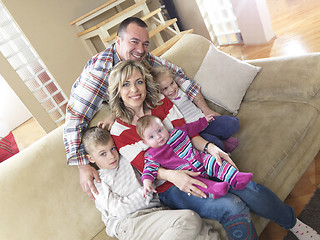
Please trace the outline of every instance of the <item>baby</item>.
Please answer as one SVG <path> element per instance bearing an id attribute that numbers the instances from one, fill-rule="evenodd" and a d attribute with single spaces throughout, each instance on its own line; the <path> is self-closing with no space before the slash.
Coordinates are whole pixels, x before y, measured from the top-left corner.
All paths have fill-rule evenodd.
<path id="1" fill-rule="evenodd" d="M 159 83 L 161 93 L 168 97 L 177 107 L 183 115 L 187 123 L 196 121 L 200 118 L 205 116 L 204 114 L 188 97 L 178 86 L 176 82 L 174 81 L 172 72 L 167 68 L 163 66 L 153 68 L 150 72 L 155 80 Z M 236 138 L 232 137 L 233 134 L 238 131 L 240 127 L 239 120 L 233 116 L 225 115 L 221 115 L 215 114 L 214 121 L 211 121 L 208 126 L 204 130 L 199 133 L 199 135 L 210 142 L 214 143 L 217 146 L 224 151 L 231 152 L 238 146 L 238 142 Z"/>
<path id="2" fill-rule="evenodd" d="M 205 152 L 200 152 L 193 148 L 190 138 L 194 137 L 197 133 L 204 129 L 212 119 L 212 115 L 201 118 L 197 121 L 183 125 L 183 127 L 175 128 L 169 133 L 159 118 L 155 116 L 146 115 L 142 117 L 137 121 L 136 130 L 143 141 L 149 148 L 145 155 L 145 164 L 142 177 L 144 188 L 143 197 L 148 192 L 157 192 L 152 185 L 157 176 L 157 171 L 160 166 L 167 169 L 180 170 L 187 170 L 197 172 L 201 172 L 199 179 L 207 185 L 207 189 L 198 186 L 208 197 L 217 198 L 225 195 L 228 191 L 230 186 L 237 190 L 244 189 L 253 177 L 253 173 L 244 173 L 240 172 L 225 160 L 220 167 L 215 158 L 215 157 Z M 224 182 L 217 182 L 206 179 L 207 175 L 218 178 Z"/>

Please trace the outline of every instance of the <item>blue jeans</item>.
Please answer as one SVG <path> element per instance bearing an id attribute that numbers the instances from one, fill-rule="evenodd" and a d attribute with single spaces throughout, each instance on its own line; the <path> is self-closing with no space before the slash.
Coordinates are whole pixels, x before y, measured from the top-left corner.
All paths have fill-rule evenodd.
<path id="1" fill-rule="evenodd" d="M 199 135 L 203 138 L 210 142 L 214 143 L 217 146 L 224 151 L 224 146 L 223 141 L 229 138 L 240 129 L 240 124 L 238 118 L 228 115 L 222 115 L 220 116 L 216 116 L 214 121 L 210 122 L 207 128 L 202 131 Z"/>
<path id="2" fill-rule="evenodd" d="M 250 182 L 244 190 L 235 190 L 230 188 L 229 193 L 222 197 L 217 199 L 209 198 L 200 198 L 193 196 L 189 197 L 186 193 L 181 191 L 175 186 L 170 187 L 167 191 L 159 194 L 160 199 L 162 203 L 174 209 L 191 209 L 198 213 L 202 217 L 217 220 L 222 224 L 230 240 L 231 239 L 237 240 L 244 239 L 257 239 L 257 235 L 254 227 L 251 221 L 250 210 L 261 216 L 269 219 L 277 223 L 284 228 L 289 229 L 295 225 L 296 221 L 296 217 L 293 209 L 289 206 L 283 203 L 275 194 L 265 187 L 254 182 Z"/>

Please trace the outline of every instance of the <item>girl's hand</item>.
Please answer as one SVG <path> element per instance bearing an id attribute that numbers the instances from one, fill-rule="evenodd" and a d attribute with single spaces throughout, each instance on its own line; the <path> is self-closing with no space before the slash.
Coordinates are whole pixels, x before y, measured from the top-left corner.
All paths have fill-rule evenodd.
<path id="1" fill-rule="evenodd" d="M 147 179 L 143 180 L 144 189 L 143 190 L 143 198 L 145 199 L 148 191 L 149 192 L 157 193 L 157 192 L 154 188 L 151 180 L 150 179 Z"/>

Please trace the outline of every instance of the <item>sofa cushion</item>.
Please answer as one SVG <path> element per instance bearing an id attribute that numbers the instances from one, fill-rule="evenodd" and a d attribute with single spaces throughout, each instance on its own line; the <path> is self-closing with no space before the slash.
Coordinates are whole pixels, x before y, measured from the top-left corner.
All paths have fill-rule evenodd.
<path id="1" fill-rule="evenodd" d="M 3 197 L 0 200 L 1 211 L 0 224 L 1 239 L 92 239 L 98 231 L 105 229 L 99 212 L 95 207 L 94 202 L 82 191 L 79 185 L 78 169 L 75 167 L 67 166 L 62 135 L 63 125 L 42 138 L 38 141 L 1 164 L 0 169 L 0 191 Z"/>
<path id="2" fill-rule="evenodd" d="M 248 88 L 258 72 L 260 71 L 261 67 L 257 67 L 237 59 L 223 52 L 218 50 L 215 46 L 211 44 L 207 53 L 199 69 L 194 78 L 200 85 L 203 96 L 208 100 L 224 108 L 230 112 L 235 113 L 239 108 L 242 100 Z"/>
<path id="3" fill-rule="evenodd" d="M 312 131 L 310 136 L 310 129 L 318 118 L 318 111 L 313 107 L 304 103 L 288 102 L 246 102 L 241 105 L 241 110 L 238 115 L 241 127 L 238 133 L 235 134 L 239 141 L 239 146 L 232 154 L 232 158 L 238 166 L 241 171 L 250 171 L 254 173 L 254 180 L 271 188 L 275 192 L 290 174 L 292 170 L 302 157 L 304 153 L 300 156 L 295 156 L 300 145 L 306 143 L 305 137 L 308 135 L 308 142 L 304 148 L 308 149 L 317 134 Z M 276 178 L 278 182 L 274 182 Z"/>

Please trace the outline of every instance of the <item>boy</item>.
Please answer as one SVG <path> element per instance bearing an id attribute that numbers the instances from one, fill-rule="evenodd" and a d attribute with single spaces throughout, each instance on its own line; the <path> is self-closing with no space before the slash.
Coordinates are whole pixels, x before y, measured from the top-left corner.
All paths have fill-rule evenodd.
<path id="1" fill-rule="evenodd" d="M 206 127 L 213 117 L 212 115 L 201 118 L 197 121 L 175 128 L 169 133 L 159 118 L 155 116 L 146 115 L 142 117 L 137 121 L 136 128 L 137 132 L 144 142 L 149 148 L 145 155 L 145 164 L 142 178 L 144 186 L 144 198 L 147 192 L 156 192 L 151 183 L 156 179 L 157 171 L 160 166 L 168 169 L 191 170 L 189 171 L 201 172 L 202 176 L 201 180 L 209 187 L 206 189 L 198 187 L 210 197 L 217 198 L 225 195 L 229 189 L 229 183 L 235 190 L 240 190 L 245 188 L 252 178 L 252 173 L 244 173 L 240 172 L 234 167 L 226 161 L 222 162 L 221 167 L 212 155 L 202 152 L 198 152 L 192 145 L 190 139 L 199 132 Z M 217 177 L 224 182 L 215 182 L 204 178 L 208 175 L 213 177 Z"/>
<path id="2" fill-rule="evenodd" d="M 96 207 L 102 214 L 102 219 L 106 226 L 106 231 L 109 236 L 121 239 L 166 239 L 211 239 L 211 235 L 216 239 L 216 233 L 211 231 L 211 227 L 202 223 L 199 215 L 190 210 L 163 210 L 166 208 L 161 207 L 158 199 L 151 194 L 147 195 L 145 199 L 141 198 L 143 190 L 137 174 L 129 162 L 120 157 L 110 133 L 102 128 L 93 127 L 86 130 L 83 135 L 82 142 L 90 162 L 98 166 L 101 183 L 94 182 L 99 192 L 99 195 L 94 194 Z"/>
<path id="3" fill-rule="evenodd" d="M 205 116 L 201 109 L 196 106 L 188 97 L 178 86 L 174 80 L 174 76 L 172 72 L 167 68 L 162 66 L 152 68 L 150 72 L 155 80 L 159 83 L 161 93 L 168 97 L 177 107 L 180 111 L 184 117 L 187 123 L 194 122 L 200 118 Z M 199 135 L 208 141 L 213 143 L 221 149 L 227 152 L 231 152 L 238 146 L 238 142 L 236 138 L 232 137 L 233 134 L 238 131 L 240 127 L 239 120 L 232 116 L 227 115 L 219 116 L 218 114 L 214 116 L 214 120 L 209 123 L 208 127 L 199 133 Z"/>

